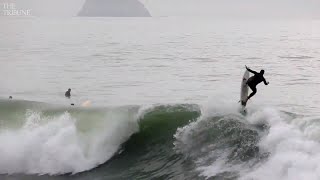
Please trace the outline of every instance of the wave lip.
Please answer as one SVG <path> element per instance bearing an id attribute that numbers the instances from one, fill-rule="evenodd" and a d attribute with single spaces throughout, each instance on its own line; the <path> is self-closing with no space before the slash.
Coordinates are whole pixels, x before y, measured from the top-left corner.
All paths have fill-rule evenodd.
<path id="1" fill-rule="evenodd" d="M 43 174 L 56 175 L 70 173 L 74 174 L 92 169 L 105 162 L 109 159 L 120 149 L 121 145 L 134 133 L 138 131 L 138 127 L 137 118 L 138 108 L 129 108 L 102 110 L 84 110 L 78 109 L 70 110 L 66 110 L 62 109 L 32 110 L 27 110 L 25 114 L 24 124 L 20 127 L 0 129 L 0 142 L 1 146 L 0 151 L 0 174 Z"/>
<path id="2" fill-rule="evenodd" d="M 220 178 L 227 177 L 233 179 L 239 177 L 240 168 L 245 164 L 253 164 L 257 163 L 258 159 L 263 159 L 267 157 L 267 154 L 259 149 L 258 144 L 263 133 L 261 133 L 267 130 L 267 126 L 264 124 L 257 126 L 253 126 L 247 123 L 241 114 L 229 112 L 224 114 L 209 116 L 203 115 L 196 121 L 178 129 L 174 136 L 176 140 L 175 140 L 174 144 L 176 152 L 182 154 L 189 159 L 190 159 L 197 165 L 196 170 L 200 172 L 200 176 Z"/>
<path id="3" fill-rule="evenodd" d="M 88 109 L 45 107 L 32 106 L 31 110 L 17 106 L 10 106 L 11 111 L 2 111 L 0 102 L 1 125 L 0 130 L 0 174 L 42 174 L 57 175 L 82 172 L 79 177 L 103 177 L 113 179 L 150 179 L 154 178 L 169 179 L 208 179 L 212 178 L 223 179 L 268 179 L 283 180 L 307 179 L 314 180 L 319 179 L 320 175 L 318 160 L 320 159 L 319 128 L 318 118 L 308 118 L 291 113 L 279 111 L 275 108 L 257 106 L 248 110 L 246 117 L 239 113 L 233 105 L 214 102 L 214 107 L 185 104 L 171 105 L 161 105 L 145 108 L 133 106 L 110 108 L 96 108 Z M 8 121 L 3 121 L 3 116 L 20 125 L 7 126 Z M 16 113 L 20 116 L 10 116 Z"/>

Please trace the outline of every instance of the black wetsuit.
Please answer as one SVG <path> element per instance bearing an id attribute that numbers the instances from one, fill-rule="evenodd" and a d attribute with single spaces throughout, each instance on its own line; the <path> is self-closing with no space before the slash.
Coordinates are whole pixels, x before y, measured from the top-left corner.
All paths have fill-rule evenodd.
<path id="1" fill-rule="evenodd" d="M 71 96 L 71 89 L 69 89 L 69 90 L 65 92 L 65 97 L 70 98 Z"/>
<path id="2" fill-rule="evenodd" d="M 249 99 L 256 94 L 257 90 L 256 87 L 259 83 L 264 82 L 265 85 L 269 85 L 268 84 L 265 79 L 263 75 L 263 73 L 259 73 L 252 70 L 248 68 L 247 69 L 248 71 L 254 74 L 254 76 L 250 77 L 247 82 L 248 85 L 252 91 L 253 92 L 249 95 L 247 100 Z"/>

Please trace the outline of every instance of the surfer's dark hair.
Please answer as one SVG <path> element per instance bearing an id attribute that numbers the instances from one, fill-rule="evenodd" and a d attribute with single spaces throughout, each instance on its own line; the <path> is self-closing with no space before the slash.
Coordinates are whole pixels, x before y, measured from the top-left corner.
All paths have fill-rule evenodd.
<path id="1" fill-rule="evenodd" d="M 263 69 L 259 72 L 263 74 L 265 71 Z"/>

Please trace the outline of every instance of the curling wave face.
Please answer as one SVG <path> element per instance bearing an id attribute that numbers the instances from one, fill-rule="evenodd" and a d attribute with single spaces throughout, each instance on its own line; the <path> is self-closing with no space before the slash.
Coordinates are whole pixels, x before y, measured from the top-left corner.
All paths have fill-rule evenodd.
<path id="1" fill-rule="evenodd" d="M 152 178 L 175 179 L 207 179 L 211 178 L 234 179 L 292 179 L 318 179 L 320 175 L 317 161 L 320 156 L 319 131 L 318 118 L 308 118 L 291 113 L 280 111 L 272 107 L 257 107 L 249 110 L 247 115 L 241 114 L 235 106 L 231 106 L 227 103 L 217 103 L 213 106 L 208 105 L 202 106 L 194 104 L 161 105 L 148 107 L 130 106 L 107 108 L 84 108 L 55 106 L 36 102 L 20 101 L 0 101 L 1 120 L 0 135 L 0 174 L 41 174 L 54 175 L 71 173 L 76 174 L 75 179 L 80 178 L 103 177 L 107 179 L 148 179 Z"/>
<path id="2" fill-rule="evenodd" d="M 6 102 L 2 101 L 0 104 L 1 113 L 0 142 L 1 146 L 0 151 L 0 174 L 22 173 L 29 174 L 55 174 L 76 173 L 89 170 L 105 162 L 117 152 L 121 144 L 127 140 L 130 136 L 138 130 L 137 117 L 139 111 L 138 107 L 130 107 L 111 109 L 89 109 L 58 107 L 41 103 L 22 101 L 14 101 Z"/>

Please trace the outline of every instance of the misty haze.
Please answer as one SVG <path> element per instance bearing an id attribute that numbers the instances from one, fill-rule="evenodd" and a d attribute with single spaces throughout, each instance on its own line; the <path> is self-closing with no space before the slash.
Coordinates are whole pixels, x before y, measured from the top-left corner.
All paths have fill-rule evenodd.
<path id="1" fill-rule="evenodd" d="M 320 120 L 320 81 L 318 75 L 320 64 L 320 0 L 0 0 L 0 179 L 21 180 L 141 180 L 145 179 L 202 180 L 212 179 L 229 180 L 320 180 L 320 142 L 319 138 Z"/>

